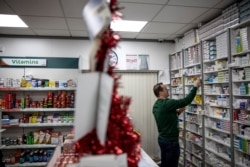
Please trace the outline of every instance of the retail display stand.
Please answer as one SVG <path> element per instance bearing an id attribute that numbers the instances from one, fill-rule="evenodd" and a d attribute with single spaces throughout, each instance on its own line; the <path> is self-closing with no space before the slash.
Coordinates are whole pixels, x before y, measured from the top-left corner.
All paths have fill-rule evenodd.
<path id="1" fill-rule="evenodd" d="M 60 108 L 51 106 L 53 108 L 44 108 L 42 106 L 38 107 L 38 101 L 40 102 L 49 95 L 53 95 L 53 99 L 58 94 L 58 103 L 60 102 L 61 107 L 66 101 L 59 100 L 59 96 L 66 99 L 71 95 L 75 93 L 75 87 L 59 87 L 61 88 L 41 87 L 26 88 L 16 87 L 5 87 L 0 89 L 1 95 L 4 97 L 4 101 L 1 107 L 1 112 L 3 113 L 2 126 L 7 131 L 2 135 L 1 142 L 2 144 L 1 149 L 4 155 L 4 159 L 7 167 L 20 166 L 45 166 L 52 155 L 57 144 L 63 141 L 63 136 L 71 131 L 73 123 L 74 104 L 71 104 L 72 109 L 67 106 Z M 26 100 L 24 107 L 21 103 L 18 107 L 18 101 L 24 97 L 30 98 Z M 7 99 L 9 97 L 12 102 L 14 98 L 17 106 L 9 105 Z M 32 103 L 37 103 L 33 107 Z M 72 103 L 75 100 L 71 99 Z M 53 131 L 49 130 L 53 128 Z"/>
<path id="2" fill-rule="evenodd" d="M 203 72 L 204 84 L 203 82 L 204 90 L 204 136 L 205 144 L 204 142 L 205 152 L 205 163 L 209 165 L 213 165 L 217 163 L 222 163 L 229 166 L 233 163 L 233 156 L 230 149 L 231 145 L 232 138 L 232 130 L 230 124 L 230 110 L 231 112 L 230 103 L 231 105 L 229 90 L 231 90 L 230 83 L 231 82 L 230 75 L 230 70 L 228 66 L 230 61 L 229 56 L 230 51 L 229 50 L 230 45 L 228 41 L 230 41 L 229 35 L 229 31 L 225 30 L 220 33 L 205 39 L 203 39 L 202 44 Z"/>
<path id="3" fill-rule="evenodd" d="M 249 31 L 250 21 L 245 21 L 237 26 L 233 27 L 230 31 L 231 50 L 230 55 L 231 63 L 229 64 L 231 72 L 231 102 L 232 100 L 231 107 L 232 139 L 233 141 L 231 145 L 232 147 L 232 153 L 234 157 L 234 162 L 236 167 L 241 167 L 249 165 L 250 149 L 249 150 L 250 136 L 249 132 L 250 126 L 249 118 L 250 114 L 250 107 L 249 103 L 250 99 L 250 88 L 249 90 L 250 80 L 249 74 L 250 66 L 249 37 Z"/>
<path id="4" fill-rule="evenodd" d="M 201 95 L 202 97 L 201 87 L 197 90 L 197 94 L 195 98 L 191 104 L 187 107 L 184 116 L 184 123 L 185 131 L 184 129 L 185 139 L 185 145 L 184 143 L 185 149 L 185 165 L 194 164 L 198 166 L 200 165 L 203 157 L 202 150 L 202 141 L 203 143 L 202 134 L 202 123 L 201 110 L 202 102 Z M 184 59 L 183 57 L 184 62 L 183 65 L 184 65 L 183 69 L 184 69 L 183 73 L 184 77 L 184 96 L 185 96 L 189 93 L 193 86 L 194 82 L 197 78 L 201 78 L 202 71 L 201 58 L 201 49 L 200 42 L 196 44 L 188 47 L 184 49 L 183 54 L 184 52 Z"/>
<path id="5" fill-rule="evenodd" d="M 250 27 L 249 29 L 250 22 L 245 22 L 236 26 L 222 30 L 219 32 L 202 39 L 196 44 L 170 55 L 169 59 L 170 63 L 171 87 L 170 91 L 172 98 L 181 98 L 188 93 L 189 87 L 193 85 L 192 77 L 202 77 L 202 86 L 192 104 L 188 106 L 184 114 L 179 117 L 180 131 L 181 156 L 179 164 L 182 166 L 208 166 L 222 165 L 226 167 L 234 166 L 239 167 L 243 167 L 248 165 L 250 156 L 249 152 L 250 135 L 249 131 L 250 127 L 249 99 L 250 71 L 250 42 Z"/>
<path id="6" fill-rule="evenodd" d="M 181 154 L 179 162 L 179 165 L 183 166 L 188 165 L 192 163 L 198 166 L 201 164 L 203 158 L 202 143 L 203 142 L 202 137 L 202 118 L 201 114 L 202 108 L 201 88 L 199 88 L 197 94 L 193 103 L 189 105 L 186 109 L 185 113 L 182 113 L 179 117 L 180 136 L 179 139 L 181 150 Z M 171 87 L 170 91 L 171 93 L 171 98 L 178 99 L 182 98 L 188 94 L 193 85 L 194 80 L 198 77 L 200 78 L 202 74 L 201 60 L 200 56 L 201 56 L 200 50 L 201 51 L 200 45 L 199 43 L 188 47 L 171 55 L 170 56 Z"/>
<path id="7" fill-rule="evenodd" d="M 169 90 L 171 98 L 176 99 L 183 98 L 184 94 L 183 89 L 184 91 L 183 76 L 183 52 L 181 51 L 179 51 L 174 54 L 170 55 L 169 65 L 170 69 L 170 88 Z M 184 166 L 184 144 L 185 140 L 184 127 L 184 115 L 182 114 L 180 115 L 179 116 L 179 122 L 180 134 L 179 138 L 180 148 L 181 152 L 179 160 L 179 165 Z"/>

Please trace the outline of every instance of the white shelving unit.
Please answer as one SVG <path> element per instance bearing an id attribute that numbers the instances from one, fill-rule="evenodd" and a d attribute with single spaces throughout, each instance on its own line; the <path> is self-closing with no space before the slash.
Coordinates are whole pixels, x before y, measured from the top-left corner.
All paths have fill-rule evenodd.
<path id="1" fill-rule="evenodd" d="M 171 79 L 170 84 L 170 89 L 169 91 L 171 98 L 176 99 L 182 98 L 184 97 L 183 82 L 183 70 L 182 72 L 183 66 L 183 52 L 182 50 L 170 55 L 170 75 Z M 185 142 L 184 123 L 184 114 L 180 114 L 182 115 L 179 115 L 179 127 L 180 131 L 179 138 L 179 142 L 181 150 L 179 161 L 179 165 L 181 166 L 185 166 L 184 162 L 185 156 L 184 152 L 185 148 Z"/>
<path id="2" fill-rule="evenodd" d="M 179 116 L 180 134 L 179 141 L 181 148 L 181 154 L 179 164 L 181 166 L 195 166 L 200 167 L 203 163 L 203 153 L 202 151 L 203 147 L 202 136 L 203 132 L 202 129 L 202 101 L 200 101 L 202 93 L 200 88 L 197 94 L 198 94 L 196 99 L 192 104 L 187 107 L 185 113 Z M 189 92 L 189 91 L 193 86 L 193 82 L 195 78 L 200 77 L 202 74 L 200 54 L 200 44 L 196 44 L 180 51 L 170 55 L 170 70 L 171 82 L 170 86 L 171 98 L 175 99 L 179 99 L 185 97 Z"/>
<path id="3" fill-rule="evenodd" d="M 197 94 L 194 100 L 186 109 L 184 122 L 185 136 L 186 137 L 185 144 L 185 166 L 195 166 L 200 167 L 203 163 L 203 153 L 202 136 L 203 132 L 202 127 L 202 114 L 201 116 L 202 104 L 201 95 L 202 93 L 200 87 L 197 92 Z M 184 80 L 184 96 L 186 96 L 192 88 L 193 86 L 194 81 L 196 78 L 200 78 L 202 74 L 201 53 L 201 48 L 200 43 L 198 43 L 194 45 L 184 49 L 184 64 L 183 68 Z"/>
<path id="4" fill-rule="evenodd" d="M 192 81 L 192 77 L 196 77 L 201 76 L 203 80 L 202 87 L 203 91 L 197 94 L 202 95 L 203 102 L 201 105 L 202 111 L 192 106 L 185 112 L 184 120 L 185 137 L 186 137 L 184 150 L 185 154 L 185 165 L 192 166 L 210 166 L 221 165 L 226 167 L 233 166 L 246 166 L 249 164 L 250 154 L 249 146 L 250 146 L 250 95 L 250 45 L 247 40 L 250 39 L 250 31 L 244 27 L 242 32 L 238 29 L 250 24 L 244 23 L 244 24 L 212 35 L 201 41 L 202 59 L 201 65 L 194 60 L 198 60 L 191 54 L 198 49 L 190 48 L 184 49 L 184 65 L 183 69 L 184 77 L 184 89 L 185 95 L 188 93 L 189 87 L 193 85 Z M 233 46 L 236 36 L 240 32 L 243 39 L 243 51 L 235 53 L 232 49 L 238 49 L 238 46 Z M 200 146 L 203 151 L 204 156 L 195 156 L 194 153 L 199 154 L 197 146 Z M 202 67 L 201 73 L 195 73 L 200 67 Z M 191 135 L 195 142 L 187 138 Z M 200 104 L 192 104 L 198 106 Z M 243 36 L 244 33 L 248 35 Z M 196 143 L 196 149 L 194 143 Z"/>
<path id="5" fill-rule="evenodd" d="M 170 73 L 171 79 L 170 90 L 171 98 L 178 99 L 183 97 L 183 70 L 182 72 L 183 66 L 183 53 L 184 52 L 180 51 L 174 54 L 170 55 Z"/>
<path id="6" fill-rule="evenodd" d="M 181 138 L 180 143 L 184 142 L 182 150 L 184 153 L 184 166 L 208 166 L 222 165 L 226 167 L 234 166 L 239 167 L 247 166 L 249 164 L 250 154 L 250 98 L 250 43 L 250 27 L 246 31 L 245 27 L 250 25 L 245 22 L 244 23 L 234 27 L 209 36 L 199 44 L 183 49 L 183 68 L 170 68 L 171 76 L 171 92 L 172 98 L 180 98 L 178 90 L 183 90 L 182 97 L 186 95 L 190 87 L 193 86 L 192 78 L 197 77 L 202 77 L 203 81 L 202 86 L 202 91 L 197 94 L 202 96 L 203 103 L 198 104 L 194 103 L 189 106 L 182 119 L 184 123 L 183 126 L 183 135 L 185 139 Z M 235 53 L 233 49 L 238 49 L 235 43 L 236 39 L 236 35 L 240 32 L 239 28 L 243 28 L 241 35 L 245 41 L 243 41 L 243 51 Z M 176 54 L 170 55 L 170 64 L 178 64 L 176 61 Z M 196 55 L 197 50 L 201 50 L 202 62 L 192 56 Z M 182 83 L 172 82 L 181 78 Z M 182 78 L 178 76 L 180 71 L 184 74 Z M 244 36 L 243 34 L 249 33 Z M 176 88 L 183 87 L 180 89 Z"/>
<path id="7" fill-rule="evenodd" d="M 65 87 L 54 88 L 45 87 L 41 88 L 0 88 L 0 96 L 4 98 L 6 94 L 11 94 L 17 98 L 15 99 L 20 99 L 29 97 L 29 102 L 39 103 L 40 102 L 47 98 L 48 94 L 52 95 L 51 98 L 57 98 L 54 96 L 58 96 L 58 100 L 63 108 L 42 108 L 45 106 L 40 106 L 39 108 L 27 106 L 22 105 L 17 107 L 13 106 L 9 108 L 2 106 L 1 112 L 5 115 L 9 115 L 9 118 L 13 118 L 16 120 L 14 122 L 10 121 L 10 124 L 2 124 L 2 127 L 6 129 L 6 130 L 2 136 L 2 143 L 1 149 L 3 153 L 5 159 L 14 155 L 18 155 L 22 156 L 28 154 L 27 151 L 28 149 L 30 155 L 32 151 L 35 155 L 35 151 L 39 151 L 43 153 L 50 152 L 47 154 L 52 154 L 57 145 L 63 140 L 63 135 L 64 135 L 70 132 L 73 126 L 74 116 L 74 108 L 72 108 L 74 103 L 74 96 L 76 88 L 74 87 Z M 6 163 L 6 167 L 43 166 L 47 166 L 48 160 L 47 161 L 39 159 L 38 161 L 27 160 L 27 159 L 21 161 L 21 160 L 16 159 L 14 164 L 13 161 L 15 160 L 9 160 L 13 162 Z M 47 131 L 48 129 L 49 133 L 44 133 L 44 137 L 40 134 L 36 139 L 34 133 L 32 139 L 30 139 L 31 143 L 22 141 L 20 144 L 21 137 L 25 134 L 27 138 L 26 139 L 28 142 L 28 136 L 27 134 L 35 132 Z M 70 101 L 72 105 L 63 104 L 66 98 Z M 52 139 L 54 133 L 60 135 Z M 8 137 L 10 142 L 3 143 Z M 48 107 L 57 107 L 51 105 Z M 60 101 L 59 98 L 65 99 Z"/>
<path id="8" fill-rule="evenodd" d="M 41 163 L 43 162 L 39 163 L 41 162 L 38 162 L 34 163 L 30 163 L 16 164 L 11 165 L 9 164 L 5 165 L 5 167 L 43 167 L 47 165 L 47 163 Z"/>
<path id="9" fill-rule="evenodd" d="M 229 56 L 229 31 L 221 31 L 221 32 L 202 41 L 202 45 L 203 73 L 203 83 L 204 93 L 203 97 L 204 101 L 204 135 L 205 155 L 205 166 L 211 166 L 220 164 L 228 167 L 232 165 L 231 157 L 232 153 L 231 146 L 231 130 L 230 121 L 231 117 L 230 96 L 230 71 L 228 65 L 230 61 Z"/>
<path id="10" fill-rule="evenodd" d="M 250 78 L 249 74 L 250 70 L 250 47 L 249 49 L 250 41 L 249 43 L 250 36 L 249 32 L 250 21 L 247 21 L 231 29 L 231 44 L 233 49 L 231 52 L 231 64 L 230 64 L 232 72 L 232 98 L 233 102 L 232 105 L 233 123 L 234 145 L 233 143 L 235 162 L 235 166 L 238 167 L 249 166 L 250 152 L 249 146 L 250 140 L 250 133 L 247 131 L 250 130 L 250 102 Z M 240 43 L 234 42 L 240 39 Z"/>
<path id="11" fill-rule="evenodd" d="M 37 144 L 31 145 L 27 144 L 24 144 L 20 145 L 11 145 L 5 146 L 7 145 L 2 145 L 1 149 L 25 149 L 40 148 L 54 148 L 58 145 L 50 144 Z"/>

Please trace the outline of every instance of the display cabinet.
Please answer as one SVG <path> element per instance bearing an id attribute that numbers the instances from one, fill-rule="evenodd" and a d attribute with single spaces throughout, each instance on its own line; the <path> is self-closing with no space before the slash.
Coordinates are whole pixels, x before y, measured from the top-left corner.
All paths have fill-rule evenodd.
<path id="1" fill-rule="evenodd" d="M 223 11 L 222 15 L 209 23 L 199 28 L 200 36 L 200 43 L 183 49 L 183 68 L 178 71 L 173 68 L 177 63 L 172 60 L 176 59 L 174 55 L 170 59 L 171 63 L 170 70 L 173 77 L 178 76 L 178 72 L 182 71 L 183 76 L 182 80 L 184 96 L 187 95 L 193 84 L 194 79 L 198 77 L 202 77 L 202 86 L 192 104 L 188 106 L 183 118 L 184 154 L 184 166 L 193 166 L 212 167 L 216 166 L 227 167 L 245 167 L 250 165 L 250 41 L 250 21 L 248 17 L 245 17 L 250 8 L 246 6 L 249 2 L 245 0 L 235 4 Z M 180 98 L 176 94 L 175 82 L 172 78 L 172 97 Z"/>
<path id="2" fill-rule="evenodd" d="M 250 149 L 249 151 L 250 141 L 250 110 L 250 49 L 249 44 L 250 36 L 249 32 L 250 28 L 250 22 L 248 20 L 242 24 L 238 25 L 238 26 L 231 29 L 231 43 L 232 47 L 231 54 L 231 59 L 232 83 L 232 98 L 233 102 L 232 105 L 233 117 L 232 115 L 233 121 L 233 128 L 234 142 L 233 146 L 234 150 L 234 156 L 235 166 L 238 167 L 249 166 L 250 162 Z"/>
<path id="3" fill-rule="evenodd" d="M 4 156 L 3 160 L 5 161 L 7 167 L 32 166 L 46 166 L 53 153 L 56 146 L 64 141 L 64 136 L 72 130 L 74 118 L 74 105 L 75 87 L 60 86 L 56 87 L 30 87 L 26 88 L 9 86 L 0 87 L 1 106 L 0 106 L 2 114 L 2 128 L 6 129 L 1 138 L 1 150 Z"/>
<path id="4" fill-rule="evenodd" d="M 184 125 L 185 129 L 185 166 L 202 166 L 203 162 L 202 163 L 203 156 L 202 147 L 203 147 L 202 143 L 203 139 L 202 136 L 203 132 L 202 127 L 202 113 L 201 115 L 202 107 L 202 99 L 201 97 L 202 93 L 200 87 L 197 92 L 197 94 L 195 98 L 191 104 L 187 106 L 184 117 L 185 117 Z M 202 73 L 201 54 L 201 48 L 200 43 L 198 43 L 194 45 L 184 49 L 184 65 L 183 69 L 184 79 L 184 95 L 186 96 L 190 91 L 193 88 L 194 82 L 197 78 L 201 78 Z"/>
<path id="5" fill-rule="evenodd" d="M 230 46 L 228 41 L 230 40 L 229 35 L 229 31 L 224 31 L 214 36 L 210 36 L 210 38 L 205 39 L 202 41 L 203 53 L 202 52 L 203 60 L 204 98 L 204 124 L 205 154 L 205 166 L 223 165 L 229 167 L 232 163 L 231 157 L 232 153 L 231 144 L 231 130 L 230 121 L 231 117 L 230 98 L 230 73 L 228 65 L 230 61 L 229 58 L 229 50 Z"/>
<path id="6" fill-rule="evenodd" d="M 183 83 L 183 51 L 180 51 L 170 55 L 170 61 L 169 59 L 170 65 L 170 76 L 171 80 L 170 81 L 170 91 L 169 89 L 170 96 L 172 99 L 176 99 L 183 98 L 184 94 Z M 179 142 L 181 150 L 181 152 L 179 160 L 179 164 L 180 166 L 184 166 L 184 154 L 185 144 L 184 146 L 185 141 L 184 124 L 184 114 L 180 114 L 179 117 L 179 127 L 180 131 L 179 136 Z"/>
<path id="7" fill-rule="evenodd" d="M 183 97 L 183 63 L 183 55 L 182 51 L 180 51 L 174 54 L 170 55 L 170 74 L 171 78 L 170 85 L 170 94 L 171 98 L 178 99 Z"/>

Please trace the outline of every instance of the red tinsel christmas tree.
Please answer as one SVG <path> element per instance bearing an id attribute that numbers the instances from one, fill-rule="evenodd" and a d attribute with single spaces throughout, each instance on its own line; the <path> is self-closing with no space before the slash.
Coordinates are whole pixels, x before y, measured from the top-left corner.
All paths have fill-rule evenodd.
<path id="1" fill-rule="evenodd" d="M 107 73 L 114 78 L 114 84 L 113 89 L 111 106 L 107 130 L 107 136 L 105 146 L 101 145 L 97 137 L 96 133 L 96 129 L 90 132 L 82 138 L 76 143 L 76 151 L 80 156 L 84 156 L 84 154 L 92 155 L 111 154 L 115 154 L 117 155 L 125 153 L 127 154 L 128 166 L 131 167 L 137 167 L 140 159 L 140 137 L 138 133 L 134 132 L 133 126 L 131 120 L 127 116 L 129 106 L 131 102 L 130 98 L 119 95 L 118 92 L 119 81 L 120 77 L 114 73 L 114 67 L 109 65 Z M 112 31 L 109 27 L 101 36 L 101 44 L 96 54 L 96 71 L 103 72 L 105 64 L 105 60 L 108 58 L 108 54 L 112 48 L 115 48 L 117 44 L 120 40 L 120 36 Z M 110 10 L 112 15 L 112 19 L 121 19 L 121 14 L 120 14 L 117 0 L 111 0 L 109 4 Z"/>

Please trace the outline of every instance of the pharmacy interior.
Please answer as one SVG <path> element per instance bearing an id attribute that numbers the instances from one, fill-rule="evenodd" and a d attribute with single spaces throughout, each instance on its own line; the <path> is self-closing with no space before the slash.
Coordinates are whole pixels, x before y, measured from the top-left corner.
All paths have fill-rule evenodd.
<path id="1" fill-rule="evenodd" d="M 0 56 L 1 64 L 0 81 L 1 145 L 2 159 L 6 167 L 37 166 L 82 166 L 86 165 L 99 166 L 137 166 L 141 167 L 152 166 L 157 167 L 160 163 L 160 153 L 157 141 L 157 131 L 152 112 L 152 107 L 155 100 L 152 90 L 153 85 L 157 82 L 164 82 L 169 89 L 170 98 L 177 99 L 185 97 L 193 87 L 194 79 L 202 78 L 202 83 L 192 104 L 188 105 L 184 113 L 179 116 L 180 136 L 179 134 L 180 151 L 179 166 L 188 167 L 230 166 L 243 167 L 250 165 L 250 54 L 250 14 L 250 0 L 234 1 L 228 1 L 223 7 L 218 5 L 224 0 L 214 0 L 213 5 L 205 8 L 219 11 L 216 15 L 205 22 L 200 21 L 195 27 L 182 29 L 182 33 L 165 36 L 162 29 L 152 26 L 157 23 L 163 24 L 160 16 L 155 18 L 153 22 L 144 29 L 144 37 L 136 36 L 110 31 L 109 24 L 112 18 L 119 18 L 119 1 L 109 1 L 113 8 L 108 7 L 107 2 L 102 2 L 103 16 L 111 18 L 98 23 L 97 30 L 88 19 L 91 12 L 81 13 L 78 19 L 85 22 L 87 33 L 86 38 L 63 38 L 64 31 L 51 27 L 50 35 L 43 35 L 46 29 L 33 28 L 31 32 L 26 31 L 26 35 L 14 34 L 23 29 L 0 28 Z M 26 8 L 13 0 L 9 2 L 0 2 L 9 10 L 0 9 L 0 13 L 7 13 L 12 10 L 28 22 L 32 20 L 32 12 L 39 13 L 31 10 L 24 15 L 21 10 Z M 149 13 L 154 11 L 162 5 L 166 7 L 165 12 L 174 10 L 180 1 L 166 1 L 152 2 Z M 74 16 L 67 9 L 78 4 L 58 0 L 65 13 Z M 142 3 L 138 1 L 133 2 L 120 1 L 126 8 L 148 5 L 148 2 Z M 197 14 L 206 9 L 197 2 L 192 2 L 197 8 Z M 94 1 L 88 1 L 79 4 L 83 10 L 87 5 Z M 188 4 L 181 4 L 181 8 L 186 9 L 191 8 Z M 68 25 L 76 20 L 68 17 Z M 55 8 L 53 11 L 56 18 L 59 10 Z M 148 31 L 151 25 L 155 32 Z M 31 6 L 36 7 L 35 3 L 30 1 Z M 79 32 L 76 25 L 74 33 Z M 164 12 L 158 14 L 165 17 Z M 170 19 L 166 29 L 170 27 Z M 157 37 L 156 32 L 162 31 Z M 143 89 L 138 94 L 137 89 Z M 138 18 L 143 17 L 138 14 Z"/>

